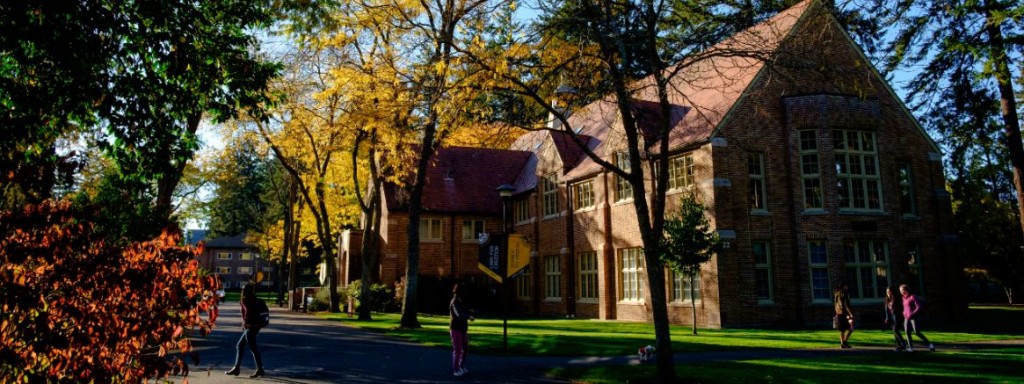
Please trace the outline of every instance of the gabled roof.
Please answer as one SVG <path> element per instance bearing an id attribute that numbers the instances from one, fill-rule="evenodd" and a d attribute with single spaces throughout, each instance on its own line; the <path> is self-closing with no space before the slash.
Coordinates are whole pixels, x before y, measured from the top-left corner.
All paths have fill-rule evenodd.
<path id="1" fill-rule="evenodd" d="M 454 213 L 467 212 L 497 215 L 501 213 L 501 200 L 496 188 L 503 184 L 513 184 L 520 175 L 532 153 L 523 151 L 461 147 L 445 147 L 437 150 L 427 170 L 425 186 L 422 197 L 423 212 L 435 212 Z M 407 209 L 407 196 L 403 188 L 389 183 L 385 188 L 385 196 L 389 211 L 403 211 Z"/>
<path id="2" fill-rule="evenodd" d="M 237 249 L 253 248 L 253 246 L 245 242 L 246 233 L 231 236 L 220 237 L 204 242 L 206 249 L 215 248 L 239 248 Z"/>

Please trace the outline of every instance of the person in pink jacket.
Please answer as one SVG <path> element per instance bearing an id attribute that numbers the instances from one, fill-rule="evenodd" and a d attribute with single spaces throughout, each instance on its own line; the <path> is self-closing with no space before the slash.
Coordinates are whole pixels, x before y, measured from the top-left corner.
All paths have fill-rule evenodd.
<path id="1" fill-rule="evenodd" d="M 904 324 L 904 329 L 907 339 L 907 343 L 906 352 L 913 352 L 913 336 L 916 335 L 925 343 L 927 343 L 930 351 L 935 351 L 935 347 L 919 329 L 917 321 L 917 317 L 921 311 L 922 307 L 921 301 L 918 296 L 911 293 L 908 284 L 901 284 L 899 288 L 902 296 Z"/>

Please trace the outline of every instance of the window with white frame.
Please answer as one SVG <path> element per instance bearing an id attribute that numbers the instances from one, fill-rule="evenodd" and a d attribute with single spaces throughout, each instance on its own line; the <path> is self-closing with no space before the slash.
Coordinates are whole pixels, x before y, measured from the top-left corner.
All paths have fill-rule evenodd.
<path id="1" fill-rule="evenodd" d="M 616 201 L 625 201 L 633 199 L 633 193 L 632 186 L 629 181 L 618 175 L 615 179 Z M 631 164 L 629 160 L 628 153 L 622 152 L 614 154 L 616 166 L 628 173 L 631 171 Z"/>
<path id="2" fill-rule="evenodd" d="M 221 252 L 217 253 L 217 259 L 220 260 L 231 260 L 232 258 L 232 254 L 228 252 Z"/>
<path id="3" fill-rule="evenodd" d="M 223 266 L 221 267 L 217 267 L 217 273 L 223 275 L 228 275 L 232 274 L 232 268 L 230 267 Z"/>
<path id="4" fill-rule="evenodd" d="M 253 267 L 238 267 L 237 269 L 237 273 L 243 275 L 248 275 L 252 274 L 253 269 L 251 268 Z"/>
<path id="5" fill-rule="evenodd" d="M 860 301 L 878 302 L 885 298 L 885 289 L 890 283 L 890 268 L 887 241 L 879 240 L 849 240 L 844 245 L 844 255 L 846 274 L 846 281 L 849 287 L 851 300 Z"/>
<path id="6" fill-rule="evenodd" d="M 691 295 L 690 289 L 691 285 L 689 276 L 683 273 L 671 271 L 671 279 L 672 287 L 670 300 L 674 302 L 689 302 Z M 699 271 L 693 277 L 693 288 L 692 296 L 695 302 L 701 302 L 701 279 Z"/>
<path id="7" fill-rule="evenodd" d="M 531 283 L 531 272 L 529 267 L 527 267 L 516 277 L 514 278 L 515 282 L 516 292 L 517 298 L 522 299 L 529 299 L 532 297 L 531 293 L 532 291 L 530 281 Z"/>
<path id="8" fill-rule="evenodd" d="M 419 222 L 419 229 L 420 241 L 441 241 L 442 237 L 442 220 L 438 218 L 421 218 Z"/>
<path id="9" fill-rule="evenodd" d="M 247 252 L 242 252 L 244 253 L 240 253 L 239 259 L 242 260 L 252 260 L 258 257 L 258 254 Z"/>
<path id="10" fill-rule="evenodd" d="M 523 222 L 527 221 L 531 218 L 529 208 L 529 199 L 522 199 L 520 200 L 516 200 L 513 202 L 514 220 L 517 222 Z"/>
<path id="11" fill-rule="evenodd" d="M 901 191 L 901 195 L 900 199 L 901 205 L 901 213 L 905 216 L 913 216 L 917 213 L 916 208 L 910 164 L 900 164 L 898 177 Z"/>
<path id="12" fill-rule="evenodd" d="M 752 153 L 748 155 L 748 171 L 749 177 L 748 200 L 752 210 L 767 210 L 766 194 L 764 156 L 760 153 Z"/>
<path id="13" fill-rule="evenodd" d="M 465 242 L 477 241 L 479 234 L 486 232 L 484 226 L 484 220 L 463 220 L 462 225 L 461 235 L 461 239 Z"/>
<path id="14" fill-rule="evenodd" d="M 560 299 L 561 297 L 560 288 L 561 278 L 560 257 L 557 255 L 544 256 L 545 274 L 545 299 Z"/>
<path id="15" fill-rule="evenodd" d="M 558 188 L 555 175 L 552 174 L 542 178 L 542 197 L 543 215 L 546 217 L 556 215 L 559 213 L 558 200 Z"/>
<path id="16" fill-rule="evenodd" d="M 636 302 L 642 300 L 642 289 L 643 267 L 642 248 L 627 248 L 621 250 L 619 255 L 621 288 L 620 286 L 620 301 L 631 301 Z"/>
<path id="17" fill-rule="evenodd" d="M 576 184 L 574 188 L 575 206 L 576 210 L 591 208 L 594 206 L 594 198 L 593 183 L 591 179 L 583 182 Z"/>
<path id="18" fill-rule="evenodd" d="M 818 147 L 817 130 L 801 130 L 799 133 L 799 151 L 802 183 L 803 187 L 804 205 L 804 209 L 820 209 L 824 207 L 822 196 L 822 187 Z"/>
<path id="19" fill-rule="evenodd" d="M 921 252 L 919 243 L 916 242 L 912 242 L 907 245 L 907 261 L 909 273 L 910 275 L 907 283 L 909 286 L 914 287 L 914 291 L 919 295 L 924 296 L 924 281 L 922 273 Z"/>
<path id="20" fill-rule="evenodd" d="M 580 302 L 596 302 L 598 298 L 598 273 L 597 256 L 596 252 L 584 252 L 579 254 L 578 259 L 578 293 Z"/>
<path id="21" fill-rule="evenodd" d="M 811 240 L 807 242 L 808 252 L 808 260 L 810 272 L 811 292 L 812 301 L 824 303 L 832 301 L 831 288 L 828 270 L 828 254 L 826 242 L 823 240 Z"/>
<path id="22" fill-rule="evenodd" d="M 849 130 L 833 130 L 833 136 L 839 204 L 841 209 L 872 211 L 882 211 L 882 195 L 876 143 L 876 136 L 874 132 Z"/>
<path id="23" fill-rule="evenodd" d="M 669 160 L 668 177 L 668 190 L 679 190 L 693 185 L 694 181 L 694 163 L 692 155 L 688 154 L 674 157 Z"/>
<path id="24" fill-rule="evenodd" d="M 751 250 L 754 262 L 755 280 L 755 289 L 756 297 L 759 303 L 771 303 L 773 299 L 772 257 L 771 256 L 770 243 L 766 240 L 756 240 L 751 242 Z"/>

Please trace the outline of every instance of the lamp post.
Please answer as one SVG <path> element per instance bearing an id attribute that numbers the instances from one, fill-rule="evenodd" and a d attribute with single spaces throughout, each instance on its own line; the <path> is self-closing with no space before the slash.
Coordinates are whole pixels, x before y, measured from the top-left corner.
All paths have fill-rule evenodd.
<path id="1" fill-rule="evenodd" d="M 502 201 L 502 234 L 507 236 L 508 232 L 508 227 L 506 218 L 507 212 L 507 204 L 516 188 L 506 183 L 499 186 L 497 190 Z M 508 350 L 507 321 L 507 313 L 508 315 L 507 301 L 507 273 L 505 273 L 506 276 L 502 276 L 501 287 L 503 314 L 503 349 L 506 354 Z M 504 235 L 505 241 L 505 251 L 507 256 L 508 238 Z"/>

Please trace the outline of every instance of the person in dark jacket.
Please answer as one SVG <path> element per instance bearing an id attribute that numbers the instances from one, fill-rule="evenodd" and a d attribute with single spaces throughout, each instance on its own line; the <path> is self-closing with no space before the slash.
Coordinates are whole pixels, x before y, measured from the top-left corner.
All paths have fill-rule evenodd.
<path id="1" fill-rule="evenodd" d="M 892 327 L 896 347 L 895 351 L 900 352 L 904 350 L 906 346 L 906 342 L 903 337 L 902 332 L 903 315 L 902 298 L 897 295 L 898 289 L 894 286 L 889 286 L 886 290 L 886 295 L 884 303 L 885 320 L 885 324 Z"/>
<path id="2" fill-rule="evenodd" d="M 471 310 L 467 309 L 464 304 L 460 285 L 456 284 L 453 288 L 453 297 L 450 303 L 450 333 L 453 351 L 452 356 L 452 366 L 454 376 L 458 377 L 468 373 L 465 364 L 469 344 L 468 335 L 468 322 L 475 319 Z"/>
<path id="3" fill-rule="evenodd" d="M 255 294 L 255 289 L 253 284 L 246 284 L 242 290 L 240 303 L 243 321 L 243 332 L 236 346 L 236 358 L 233 368 L 226 372 L 227 375 L 237 376 L 240 372 L 241 361 L 243 352 L 247 345 L 251 351 L 256 364 L 257 370 L 249 378 L 254 378 L 264 376 L 264 369 L 260 351 L 257 342 L 257 336 L 261 328 L 262 321 L 260 318 L 258 299 Z"/>

